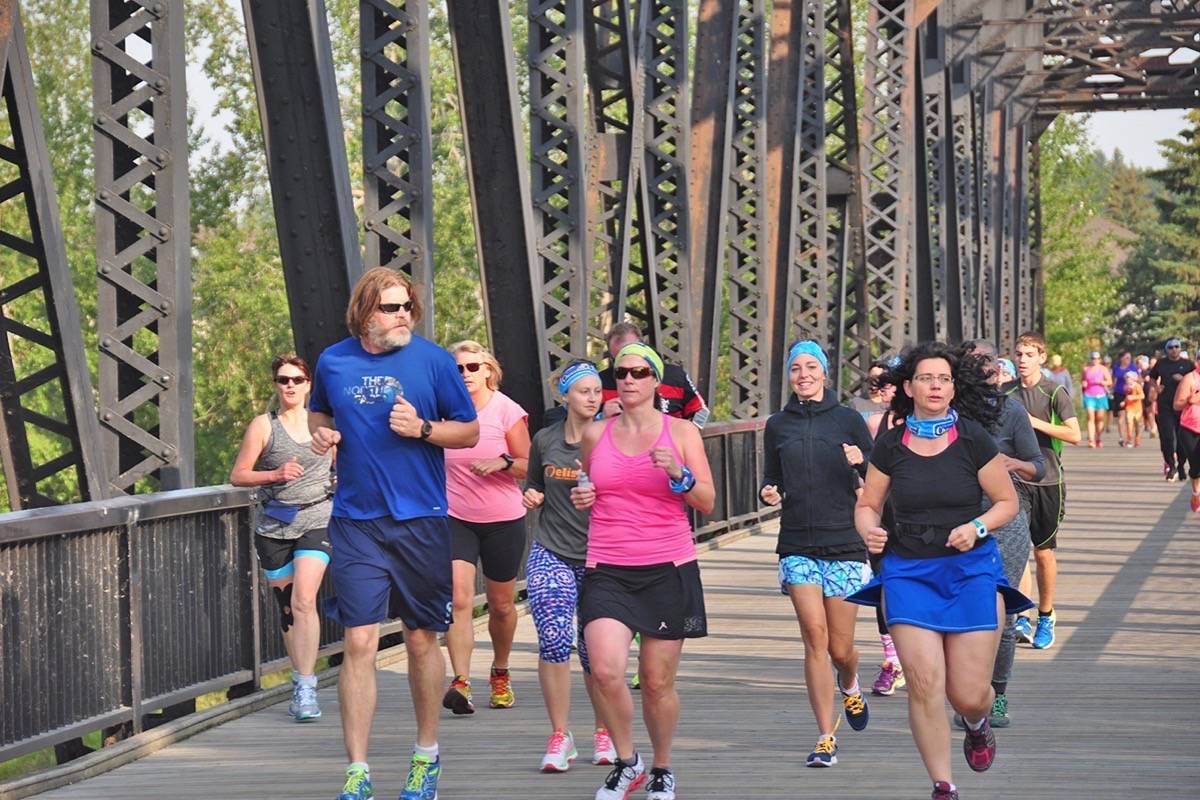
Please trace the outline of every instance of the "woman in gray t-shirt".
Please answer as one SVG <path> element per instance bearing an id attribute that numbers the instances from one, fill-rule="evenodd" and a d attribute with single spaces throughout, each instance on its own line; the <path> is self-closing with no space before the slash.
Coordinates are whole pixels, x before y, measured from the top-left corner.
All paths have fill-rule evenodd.
<path id="1" fill-rule="evenodd" d="M 539 638 L 539 677 L 552 729 L 541 765 L 542 772 L 565 772 L 577 754 L 574 738 L 568 728 L 570 693 L 569 661 L 572 644 L 576 643 L 589 695 L 592 689 L 590 671 L 583 635 L 577 636 L 576 614 L 586 555 L 589 511 L 576 510 L 570 499 L 571 490 L 587 480 L 579 461 L 581 434 L 599 409 L 602 393 L 599 373 L 591 362 L 580 360 L 566 365 L 556 387 L 567 409 L 567 419 L 542 429 L 533 437 L 523 502 L 527 509 L 541 509 L 535 520 L 533 541 L 526 566 L 528 600 Z M 617 755 L 607 731 L 597 716 L 593 736 L 592 764 L 612 764 Z"/>
<path id="2" fill-rule="evenodd" d="M 283 354 L 273 359 L 272 372 L 278 409 L 255 417 L 248 426 L 229 479 L 236 486 L 259 487 L 260 505 L 254 540 L 259 561 L 280 608 L 283 637 L 293 665 L 293 699 L 288 712 L 299 722 L 317 719 L 321 714 L 317 701 L 315 667 L 320 635 L 316 596 L 332 553 L 326 531 L 331 510 L 332 480 L 332 451 L 320 456 L 313 454 L 308 426 L 307 401 L 311 385 L 311 372 L 306 362 L 295 354 Z"/>

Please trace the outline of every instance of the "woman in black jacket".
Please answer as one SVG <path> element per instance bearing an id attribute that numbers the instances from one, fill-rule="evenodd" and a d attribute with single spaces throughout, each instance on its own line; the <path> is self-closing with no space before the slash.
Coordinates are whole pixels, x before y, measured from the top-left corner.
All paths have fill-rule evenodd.
<path id="1" fill-rule="evenodd" d="M 783 504 L 778 546 L 781 592 L 791 597 L 804 640 L 806 686 L 819 730 L 818 744 L 807 760 L 808 767 L 827 767 L 837 763 L 831 662 L 836 669 L 847 720 L 853 730 L 866 728 L 868 712 L 857 676 L 858 654 L 854 644 L 856 608 L 844 599 L 864 586 L 871 576 L 866 550 L 855 529 L 853 515 L 858 485 L 871 450 L 871 438 L 861 414 L 838 404 L 835 393 L 824 388 L 829 366 L 824 352 L 812 340 L 793 344 L 788 357 L 789 380 L 794 394 L 783 410 L 771 416 L 764 431 L 765 472 L 760 497 L 770 505 Z"/>

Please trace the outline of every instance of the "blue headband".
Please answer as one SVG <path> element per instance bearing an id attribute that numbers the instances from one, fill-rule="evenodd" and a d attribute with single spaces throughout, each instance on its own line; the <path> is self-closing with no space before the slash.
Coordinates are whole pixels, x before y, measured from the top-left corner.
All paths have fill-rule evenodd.
<path id="1" fill-rule="evenodd" d="M 1004 358 L 997 359 L 997 363 L 1001 369 L 1008 372 L 1015 377 L 1018 373 L 1013 363 L 1010 359 Z"/>
<path id="2" fill-rule="evenodd" d="M 600 375 L 598 370 L 592 363 L 584 361 L 571 364 L 565 368 L 560 377 L 558 383 L 558 390 L 561 396 L 565 396 L 572 385 L 579 380 L 590 375 L 599 379 Z"/>
<path id="3" fill-rule="evenodd" d="M 788 355 L 787 368 L 790 372 L 791 365 L 799 355 L 808 355 L 813 357 L 820 363 L 825 375 L 829 373 L 828 361 L 827 357 L 823 351 L 814 341 L 808 340 L 802 340 L 793 344 Z"/>

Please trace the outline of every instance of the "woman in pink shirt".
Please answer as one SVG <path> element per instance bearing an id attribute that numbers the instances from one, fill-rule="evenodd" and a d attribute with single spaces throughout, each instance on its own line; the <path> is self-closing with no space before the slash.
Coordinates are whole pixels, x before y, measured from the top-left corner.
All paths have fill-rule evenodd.
<path id="1" fill-rule="evenodd" d="M 663 373 L 663 362 L 653 349 L 640 342 L 624 346 L 615 359 L 615 376 L 623 414 L 591 425 L 584 431 L 580 453 L 592 486 L 577 486 L 571 494 L 577 509 L 591 508 L 586 566 L 578 613 L 591 663 L 596 707 L 609 729 L 618 757 L 595 800 L 622 800 L 647 781 L 646 764 L 634 748 L 632 731 L 633 699 L 625 680 L 630 644 L 635 633 L 641 633 L 640 669 L 643 716 L 655 751 L 647 789 L 647 800 L 675 800 L 675 779 L 669 767 L 672 742 L 680 708 L 674 684 L 684 639 L 707 635 L 702 588 L 688 507 L 707 514 L 713 509 L 715 490 L 699 430 L 688 421 L 672 418 L 657 410 L 654 397 Z"/>
<path id="2" fill-rule="evenodd" d="M 450 346 L 478 415 L 481 435 L 475 447 L 445 451 L 446 481 L 453 564 L 453 623 L 445 636 L 454 676 L 442 703 L 455 714 L 473 714 L 470 683 L 470 663 L 474 642 L 472 617 L 476 580 L 476 562 L 482 562 L 489 615 L 489 630 L 494 652 L 490 678 L 490 706 L 505 709 L 516 703 L 507 668 L 517 621 L 514 603 L 515 585 L 526 543 L 525 510 L 518 481 L 526 476 L 530 443 L 526 410 L 498 390 L 503 373 L 495 357 L 478 343 L 469 339 Z"/>
<path id="3" fill-rule="evenodd" d="M 1082 393 L 1083 403 L 1087 416 L 1087 426 L 1089 447 L 1096 448 L 1102 446 L 1101 434 L 1106 414 L 1109 408 L 1108 393 L 1113 383 L 1112 372 L 1101 363 L 1101 356 L 1099 352 L 1091 352 L 1089 364 L 1084 367 L 1082 373 Z"/>

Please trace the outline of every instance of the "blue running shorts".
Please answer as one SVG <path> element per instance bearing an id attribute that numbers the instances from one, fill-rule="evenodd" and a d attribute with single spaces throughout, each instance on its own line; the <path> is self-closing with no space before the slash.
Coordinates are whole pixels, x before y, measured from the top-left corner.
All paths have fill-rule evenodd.
<path id="1" fill-rule="evenodd" d="M 872 575 L 869 563 L 856 561 L 815 559 L 799 555 L 789 555 L 781 558 L 779 564 L 779 578 L 781 594 L 788 594 L 787 586 L 810 584 L 821 586 L 823 597 L 844 597 L 854 593 L 867 584 Z"/>
<path id="2" fill-rule="evenodd" d="M 378 623 L 390 618 L 399 618 L 410 629 L 447 631 L 452 617 L 451 539 L 446 517 L 423 517 L 399 521 L 386 517 L 365 520 L 331 517 L 328 530 L 334 553 L 329 570 L 335 596 L 325 601 L 324 614 L 348 628 Z"/>

